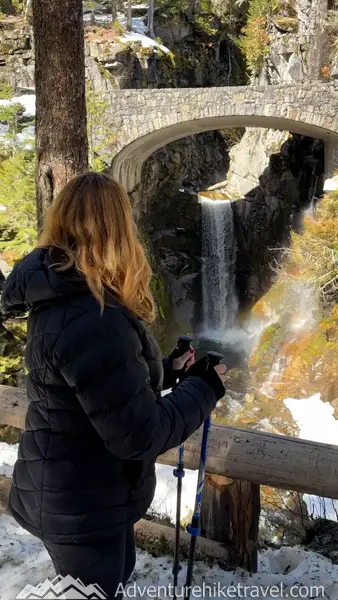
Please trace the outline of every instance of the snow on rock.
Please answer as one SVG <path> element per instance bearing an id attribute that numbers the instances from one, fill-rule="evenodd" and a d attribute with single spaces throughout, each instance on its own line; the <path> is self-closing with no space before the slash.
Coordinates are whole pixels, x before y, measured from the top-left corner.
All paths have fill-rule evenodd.
<path id="1" fill-rule="evenodd" d="M 241 568 L 228 573 L 217 566 L 211 568 L 201 562 L 196 563 L 194 573 L 194 584 L 197 597 L 225 597 L 229 588 L 229 598 L 280 598 L 282 594 L 269 594 L 269 587 L 278 586 L 283 589 L 284 597 L 317 598 L 325 597 L 329 600 L 338 600 L 338 565 L 332 565 L 330 561 L 314 553 L 298 548 L 283 548 L 279 550 L 268 550 L 259 555 L 259 572 L 251 576 Z M 11 517 L 4 516 L 0 518 L 0 594 L 1 600 L 13 600 L 16 596 L 27 584 L 35 586 L 49 578 L 51 581 L 55 576 L 52 564 L 42 543 L 22 529 Z M 153 558 L 148 553 L 138 550 L 135 570 L 125 593 L 128 598 L 168 598 L 172 592 L 172 557 Z M 179 585 L 183 585 L 186 573 L 186 562 L 183 562 Z M 244 597 L 244 586 L 250 586 L 249 590 Z M 149 586 L 155 586 L 155 596 L 154 589 Z M 295 592 L 299 589 L 301 594 Z M 290 593 L 291 587 L 293 596 Z"/>
<path id="2" fill-rule="evenodd" d="M 124 43 L 130 42 L 135 43 L 141 43 L 142 47 L 147 48 L 152 48 L 150 47 L 159 48 L 163 53 L 169 54 L 170 50 L 166 47 L 164 45 L 160 44 L 155 40 L 141 33 L 136 33 L 134 30 L 133 32 L 129 32 L 122 35 L 117 38 L 119 40 Z"/>
<path id="3" fill-rule="evenodd" d="M 17 102 L 25 107 L 24 117 L 35 117 L 36 113 L 36 96 L 32 94 L 25 94 L 27 95 L 23 95 L 17 96 L 13 98 L 13 102 Z"/>
<path id="4" fill-rule="evenodd" d="M 25 108 L 23 115 L 25 117 L 35 117 L 36 111 L 36 96 L 33 94 L 22 94 L 24 95 L 15 96 L 10 99 L 0 99 L 0 106 L 9 106 L 15 104 L 20 104 Z"/>

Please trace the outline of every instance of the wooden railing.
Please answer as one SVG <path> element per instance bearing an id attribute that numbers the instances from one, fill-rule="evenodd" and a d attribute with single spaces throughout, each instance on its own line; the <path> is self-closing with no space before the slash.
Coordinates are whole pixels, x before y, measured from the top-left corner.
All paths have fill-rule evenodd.
<path id="1" fill-rule="evenodd" d="M 226 545 L 230 562 L 239 564 L 253 571 L 257 565 L 257 545 L 259 510 L 259 485 L 263 485 L 306 493 L 334 499 L 338 499 L 338 446 L 309 441 L 296 438 L 239 428 L 212 425 L 208 450 L 205 500 L 203 507 L 202 528 L 207 536 L 222 545 L 223 553 Z M 25 417 L 28 405 L 25 390 L 0 385 L 0 424 L 24 429 Z M 185 466 L 189 469 L 198 469 L 201 440 L 201 431 L 194 434 L 185 444 Z M 158 463 L 175 466 L 177 459 L 177 450 L 172 450 L 157 458 Z M 151 528 L 148 522 L 147 529 Z"/>

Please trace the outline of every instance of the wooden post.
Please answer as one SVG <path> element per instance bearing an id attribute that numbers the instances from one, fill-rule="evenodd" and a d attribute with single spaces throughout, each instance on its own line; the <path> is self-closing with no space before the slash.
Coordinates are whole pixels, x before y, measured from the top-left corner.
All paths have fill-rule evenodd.
<path id="1" fill-rule="evenodd" d="M 232 566 L 240 566 L 251 572 L 257 572 L 258 560 L 258 546 L 257 548 L 260 508 L 260 486 L 247 481 L 236 481 L 223 476 L 207 473 L 205 478 L 204 491 L 201 514 L 201 532 L 204 537 L 227 545 L 231 550 L 229 554 L 229 561 Z"/>

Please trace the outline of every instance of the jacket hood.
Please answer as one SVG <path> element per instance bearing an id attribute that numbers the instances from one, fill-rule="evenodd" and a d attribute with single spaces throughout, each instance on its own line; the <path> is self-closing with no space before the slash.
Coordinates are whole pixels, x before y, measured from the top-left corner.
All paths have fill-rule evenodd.
<path id="1" fill-rule="evenodd" d="M 38 248 L 33 251 L 16 265 L 5 282 L 1 300 L 1 307 L 4 312 L 26 312 L 36 304 L 62 297 L 74 295 L 89 291 L 85 279 L 78 274 L 75 270 L 60 273 L 56 272 L 52 264 L 58 261 L 51 261 L 49 249 Z"/>

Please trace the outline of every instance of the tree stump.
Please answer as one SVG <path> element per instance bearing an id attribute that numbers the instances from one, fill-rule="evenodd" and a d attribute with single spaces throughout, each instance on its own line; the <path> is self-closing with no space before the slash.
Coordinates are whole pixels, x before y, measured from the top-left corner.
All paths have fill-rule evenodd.
<path id="1" fill-rule="evenodd" d="M 201 531 L 203 536 L 225 544 L 231 548 L 229 558 L 232 565 L 242 567 L 251 572 L 257 572 L 257 548 L 260 508 L 260 489 L 259 485 L 244 481 L 235 481 L 226 477 L 207 473 L 205 479 L 201 516 Z"/>

